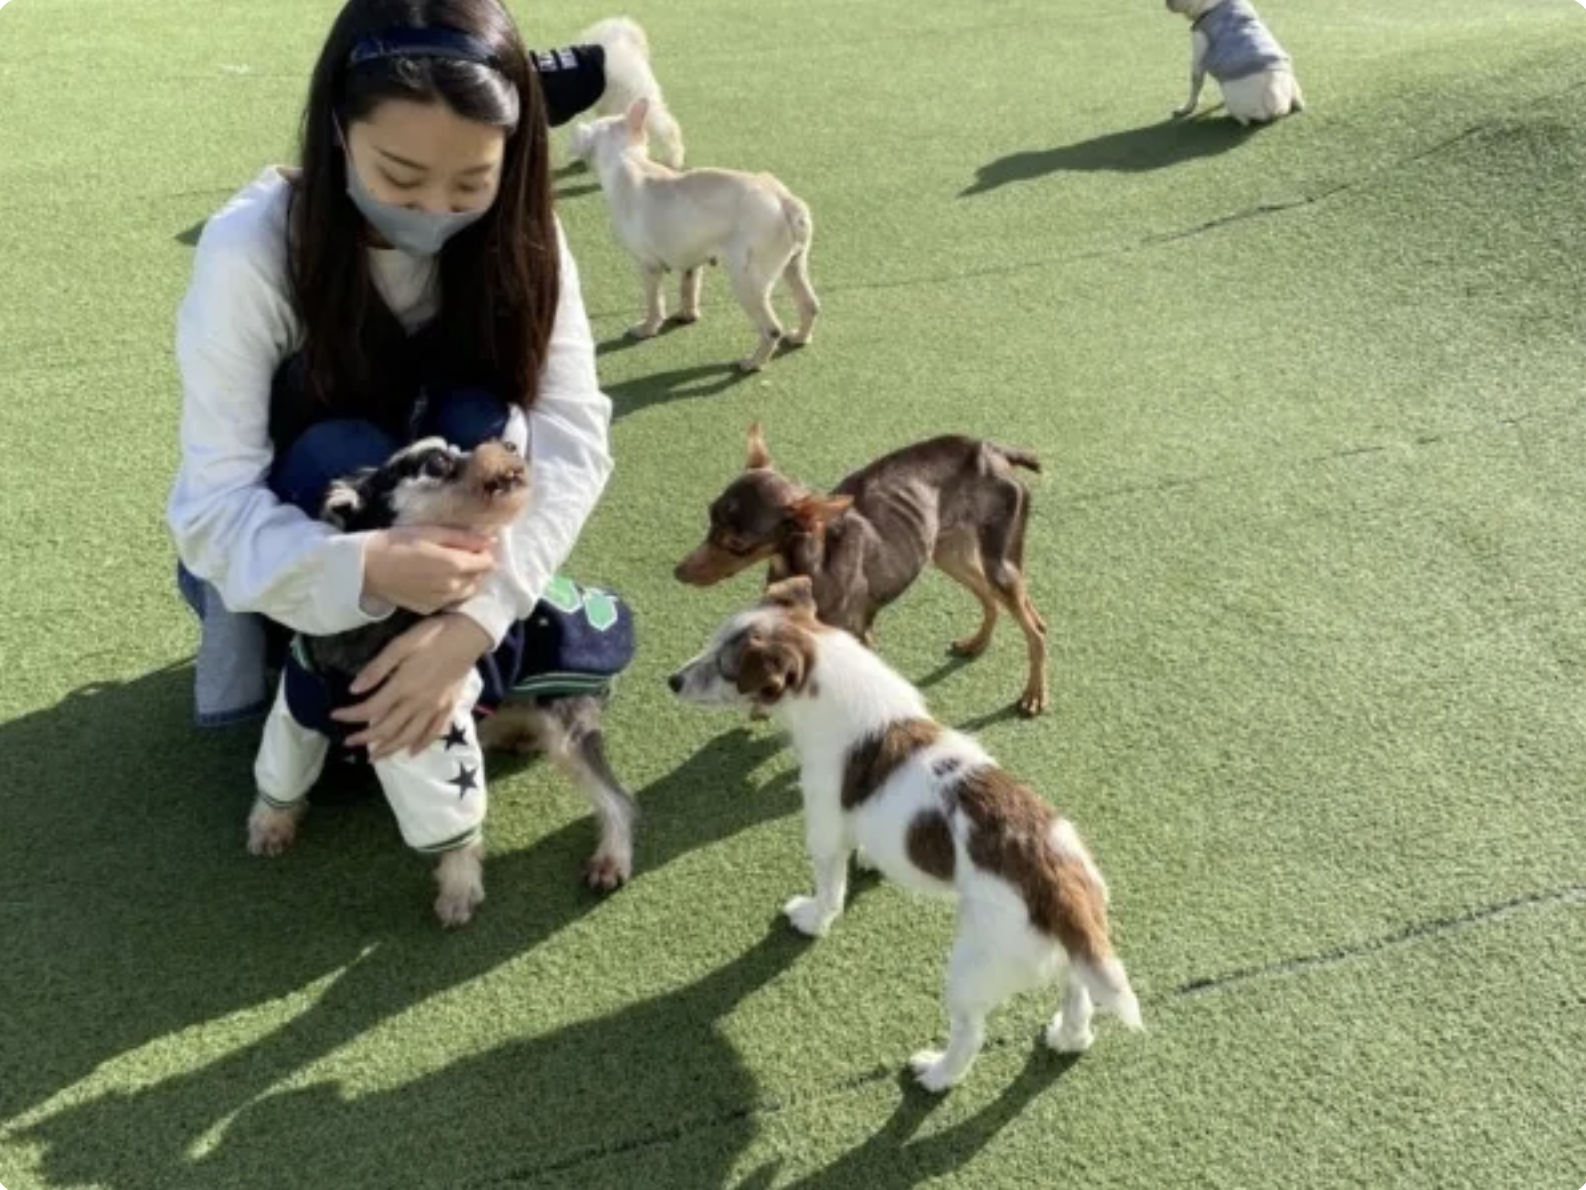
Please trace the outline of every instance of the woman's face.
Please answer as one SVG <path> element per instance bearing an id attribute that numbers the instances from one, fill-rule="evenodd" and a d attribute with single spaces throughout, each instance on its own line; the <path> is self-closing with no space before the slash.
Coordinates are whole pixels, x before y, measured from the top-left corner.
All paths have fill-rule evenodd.
<path id="1" fill-rule="evenodd" d="M 423 104 L 405 100 L 386 100 L 346 129 L 347 148 L 352 166 L 370 194 L 380 202 L 437 215 L 479 210 L 490 206 L 499 190 L 506 135 L 503 129 L 466 120 L 442 103 Z"/>

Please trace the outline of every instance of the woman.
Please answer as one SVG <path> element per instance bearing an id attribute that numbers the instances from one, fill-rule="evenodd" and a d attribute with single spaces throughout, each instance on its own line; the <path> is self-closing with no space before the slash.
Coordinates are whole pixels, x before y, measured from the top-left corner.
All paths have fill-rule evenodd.
<path id="1" fill-rule="evenodd" d="M 608 480 L 610 403 L 597 387 L 592 340 L 574 266 L 553 213 L 543 95 L 525 49 L 500 0 L 349 0 L 334 24 L 315 70 L 301 130 L 301 169 L 268 169 L 208 222 L 197 249 L 191 285 L 178 314 L 177 353 L 184 391 L 180 469 L 167 507 L 184 593 L 204 623 L 196 683 L 200 723 L 228 722 L 265 711 L 267 665 L 289 630 L 318 635 L 348 630 L 403 608 L 434 614 L 396 640 L 358 678 L 359 703 L 338 715 L 362 726 L 347 742 L 377 757 L 434 741 L 475 663 L 530 611 L 570 551 Z M 328 481 L 432 433 L 465 448 L 502 436 L 530 458 L 536 497 L 519 521 L 494 541 L 430 527 L 341 535 L 315 518 Z"/>

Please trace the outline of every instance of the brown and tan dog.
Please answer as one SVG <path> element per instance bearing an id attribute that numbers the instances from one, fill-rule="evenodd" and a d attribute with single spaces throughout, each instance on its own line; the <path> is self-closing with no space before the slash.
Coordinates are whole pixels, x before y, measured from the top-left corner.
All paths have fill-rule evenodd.
<path id="1" fill-rule="evenodd" d="M 880 610 L 898 598 L 931 563 L 976 595 L 983 611 L 980 629 L 950 646 L 958 656 L 978 657 L 990 644 L 1000 607 L 1009 610 L 1025 633 L 1029 675 L 1016 707 L 1023 716 L 1041 714 L 1048 702 L 1046 625 L 1028 596 L 1024 573 L 1024 548 L 1031 496 L 1013 469 L 1040 470 L 1035 454 L 964 436 L 942 436 L 904 447 L 845 477 L 828 496 L 810 490 L 780 474 L 772 464 L 759 423 L 749 428 L 746 470 L 711 503 L 706 539 L 676 566 L 675 577 L 694 586 L 710 586 L 762 561 L 769 562 L 767 583 L 795 576 L 810 577 L 821 623 L 846 630 L 874 647 L 873 622 Z"/>

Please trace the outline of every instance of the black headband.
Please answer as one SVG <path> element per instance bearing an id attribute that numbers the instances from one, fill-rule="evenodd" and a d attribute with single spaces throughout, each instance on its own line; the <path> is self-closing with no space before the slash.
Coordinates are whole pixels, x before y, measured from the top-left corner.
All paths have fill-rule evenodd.
<path id="1" fill-rule="evenodd" d="M 398 58 L 422 57 L 460 60 L 498 69 L 495 55 L 487 45 L 477 38 L 454 29 L 443 27 L 424 28 L 396 28 L 358 40 L 349 56 L 348 65 L 355 68 L 368 63 Z"/>

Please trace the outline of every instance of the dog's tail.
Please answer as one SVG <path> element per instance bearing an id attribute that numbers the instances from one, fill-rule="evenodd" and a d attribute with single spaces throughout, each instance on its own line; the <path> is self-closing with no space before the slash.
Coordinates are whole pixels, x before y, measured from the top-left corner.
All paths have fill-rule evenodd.
<path id="1" fill-rule="evenodd" d="M 1118 1017 L 1125 1026 L 1133 1030 L 1142 1030 L 1144 1026 L 1138 1001 L 1121 962 L 1114 954 L 1108 954 L 1089 959 L 1073 956 L 1073 971 L 1090 995 L 1097 1008 Z"/>
<path id="2" fill-rule="evenodd" d="M 1040 460 L 1035 453 L 1021 448 L 1009 447 L 998 444 L 990 444 L 993 451 L 1005 461 L 1011 465 L 1039 473 L 1041 469 Z"/>
<path id="3" fill-rule="evenodd" d="M 781 206 L 797 247 L 797 252 L 802 254 L 807 252 L 813 239 L 813 219 L 808 205 L 783 187 L 781 193 Z"/>

